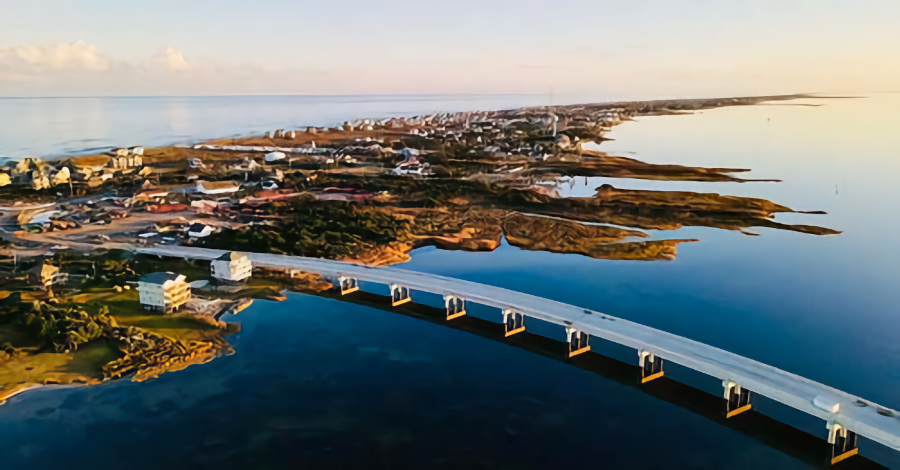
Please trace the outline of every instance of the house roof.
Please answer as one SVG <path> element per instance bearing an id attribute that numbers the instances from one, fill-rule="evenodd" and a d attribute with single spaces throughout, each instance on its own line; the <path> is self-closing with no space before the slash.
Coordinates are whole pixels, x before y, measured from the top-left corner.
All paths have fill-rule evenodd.
<path id="1" fill-rule="evenodd" d="M 79 167 L 89 167 L 104 166 L 108 164 L 110 160 L 110 157 L 105 155 L 94 155 L 90 156 L 73 157 L 70 160 L 73 164 Z"/>
<path id="2" fill-rule="evenodd" d="M 237 252 L 228 252 L 219 257 L 218 260 L 229 261 L 234 261 L 239 260 L 247 256 L 243 253 Z"/>
<path id="3" fill-rule="evenodd" d="M 228 189 L 235 189 L 239 186 L 232 181 L 215 181 L 211 182 L 205 181 L 198 181 L 197 185 L 208 191 Z"/>
<path id="4" fill-rule="evenodd" d="M 178 280 L 182 276 L 178 274 L 170 272 L 157 272 L 149 274 L 142 277 L 139 281 L 146 283 L 162 285 L 169 281 L 174 281 Z"/>
<path id="5" fill-rule="evenodd" d="M 59 268 L 56 267 L 44 261 L 44 262 L 35 266 L 28 271 L 29 273 L 41 275 L 46 271 L 51 273 L 59 271 Z"/>

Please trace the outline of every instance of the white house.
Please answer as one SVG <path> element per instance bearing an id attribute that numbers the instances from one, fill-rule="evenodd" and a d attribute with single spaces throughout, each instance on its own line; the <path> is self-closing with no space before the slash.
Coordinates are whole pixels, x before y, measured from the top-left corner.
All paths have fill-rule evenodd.
<path id="1" fill-rule="evenodd" d="M 59 268 L 44 262 L 29 271 L 29 276 L 33 282 L 45 288 L 57 284 L 64 283 L 68 278 L 68 274 L 61 272 Z"/>
<path id="2" fill-rule="evenodd" d="M 211 182 L 197 181 L 195 188 L 196 192 L 209 195 L 218 194 L 228 194 L 236 192 L 240 189 L 240 185 L 232 181 Z"/>
<path id="3" fill-rule="evenodd" d="M 214 227 L 197 222 L 191 225 L 188 230 L 188 235 L 192 237 L 198 238 L 205 237 L 211 234 L 215 231 Z"/>
<path id="4" fill-rule="evenodd" d="M 249 158 L 245 158 L 240 165 L 234 165 L 231 169 L 244 172 L 250 172 L 254 170 L 259 167 L 255 160 Z"/>
<path id="5" fill-rule="evenodd" d="M 122 170 L 130 168 L 134 168 L 143 166 L 142 156 L 138 155 L 130 155 L 126 156 L 116 156 L 111 159 L 111 168 Z"/>
<path id="6" fill-rule="evenodd" d="M 32 171 L 30 179 L 31 185 L 34 190 L 38 190 L 48 188 L 50 187 L 50 180 L 46 175 L 41 173 L 37 171 Z"/>
<path id="7" fill-rule="evenodd" d="M 229 252 L 214 260 L 211 263 L 212 276 L 217 279 L 228 282 L 240 282 L 252 276 L 252 263 L 245 254 L 236 252 Z"/>
<path id="8" fill-rule="evenodd" d="M 285 153 L 279 151 L 275 151 L 273 152 L 267 153 L 264 157 L 265 161 L 268 162 L 273 162 L 277 161 L 284 160 L 286 157 Z"/>
<path id="9" fill-rule="evenodd" d="M 190 284 L 185 281 L 185 276 L 169 272 L 158 272 L 146 275 L 139 280 L 138 287 L 140 302 L 144 309 L 162 311 L 168 313 L 176 311 L 191 298 L 191 291 Z"/>
<path id="10" fill-rule="evenodd" d="M 424 165 L 417 162 L 405 162 L 407 163 L 402 163 L 392 170 L 395 174 L 400 175 L 430 175 L 432 174 L 431 170 Z"/>
<path id="11" fill-rule="evenodd" d="M 63 167 L 51 176 L 50 184 L 54 186 L 63 184 L 71 182 L 71 175 L 70 171 L 68 167 Z"/>

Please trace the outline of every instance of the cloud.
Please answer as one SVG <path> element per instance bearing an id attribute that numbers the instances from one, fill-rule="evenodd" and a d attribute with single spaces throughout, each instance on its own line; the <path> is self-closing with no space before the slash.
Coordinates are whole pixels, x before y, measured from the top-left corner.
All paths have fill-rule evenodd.
<path id="1" fill-rule="evenodd" d="M 191 63 L 187 61 L 179 48 L 172 46 L 167 47 L 150 57 L 135 64 L 115 60 L 96 46 L 79 41 L 69 44 L 64 43 L 52 45 L 20 45 L 0 48 L 0 80 L 4 75 L 29 76 L 35 78 L 44 75 L 72 73 L 105 74 L 111 72 L 143 71 L 154 72 L 182 72 L 194 69 Z"/>
<path id="2" fill-rule="evenodd" d="M 93 45 L 78 41 L 71 44 L 41 45 L 21 45 L 9 47 L 0 47 L 0 72 L 15 74 L 36 74 L 57 71 L 84 71 L 101 72 L 109 70 L 114 63 L 113 59 Z"/>
<path id="3" fill-rule="evenodd" d="M 93 45 L 79 41 L 69 44 L 0 46 L 0 96 L 92 96 L 125 95 L 184 95 L 304 92 L 309 93 L 335 91 L 329 72 L 250 64 L 237 64 L 207 59 L 188 61 L 179 47 L 169 46 L 146 58 L 129 61 L 116 59 Z M 346 85 L 349 89 L 358 84 L 358 80 L 351 80 Z M 361 73 L 350 73 L 348 77 L 359 77 Z"/>
<path id="4" fill-rule="evenodd" d="M 192 65 L 185 59 L 181 50 L 173 46 L 169 46 L 142 63 L 141 66 L 146 70 L 158 70 L 160 69 L 177 72 L 186 71 L 192 69 Z"/>

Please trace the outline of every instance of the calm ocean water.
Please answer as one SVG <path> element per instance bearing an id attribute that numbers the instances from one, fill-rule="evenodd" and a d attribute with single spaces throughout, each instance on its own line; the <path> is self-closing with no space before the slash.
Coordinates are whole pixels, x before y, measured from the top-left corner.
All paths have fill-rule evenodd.
<path id="1" fill-rule="evenodd" d="M 297 128 L 309 126 L 334 126 L 346 120 L 364 117 L 401 116 L 446 111 L 462 111 L 478 109 L 505 109 L 522 106 L 548 104 L 549 97 L 533 95 L 439 95 L 435 96 L 267 96 L 88 98 L 0 98 L 0 160 L 36 156 L 49 156 L 88 152 L 115 147 L 138 145 L 154 146 L 196 142 L 205 139 L 260 133 L 281 128 Z"/>
<path id="2" fill-rule="evenodd" d="M 565 466 L 623 468 L 809 468 L 810 464 L 737 431 L 608 378 L 478 336 L 385 311 L 317 297 L 291 294 L 286 302 L 257 302 L 237 317 L 243 332 L 231 338 L 237 354 L 140 384 L 121 381 L 90 388 L 42 390 L 16 397 L 0 409 L 0 451 L 5 468 L 149 468 L 559 468 Z M 506 245 L 488 254 L 421 249 L 404 268 L 451 276 L 526 292 L 608 313 L 726 349 L 897 409 L 900 403 L 898 275 L 900 248 L 891 238 L 900 230 L 900 187 L 892 180 L 900 171 L 900 95 L 878 95 L 862 99 L 808 102 L 824 106 L 762 106 L 711 110 L 693 115 L 644 118 L 617 127 L 607 150 L 651 162 L 750 168 L 752 177 L 782 179 L 781 183 L 685 183 L 591 178 L 568 191 L 587 195 L 605 181 L 621 188 L 676 189 L 762 197 L 802 210 L 825 210 L 829 215 L 778 215 L 778 221 L 825 226 L 843 231 L 842 235 L 823 237 L 758 228 L 756 236 L 702 227 L 652 233 L 655 238 L 698 238 L 701 242 L 682 244 L 675 262 L 600 261 L 579 256 L 523 251 Z M 45 154 L 95 146 L 167 143 L 288 125 L 327 124 L 356 116 L 490 107 L 491 102 L 462 100 L 271 103 L 274 97 L 182 98 L 140 104 L 130 117 L 128 99 L 93 100 L 87 118 L 83 104 L 0 100 L 1 144 L 6 155 Z M 755 409 L 824 438 L 825 423 L 756 396 Z M 718 381 L 667 364 L 667 375 L 716 395 L 722 393 Z M 860 453 L 891 467 L 900 467 L 898 453 L 862 440 Z M 630 364 L 638 360 L 634 351 L 598 344 L 594 348 Z M 494 107 L 542 103 L 535 97 L 498 97 Z M 499 322 L 499 312 L 473 307 L 473 314 Z M 545 333 L 563 338 L 562 332 L 547 328 Z M 54 127 L 68 131 L 47 136 Z M 379 293 L 382 286 L 362 286 Z"/>

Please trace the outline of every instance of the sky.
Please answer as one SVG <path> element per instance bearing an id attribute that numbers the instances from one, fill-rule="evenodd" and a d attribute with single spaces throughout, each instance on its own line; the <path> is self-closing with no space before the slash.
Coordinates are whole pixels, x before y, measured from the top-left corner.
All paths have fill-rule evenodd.
<path id="1" fill-rule="evenodd" d="M 389 94 L 526 93 L 638 98 L 722 96 L 811 92 L 853 94 L 900 91 L 900 2 L 893 0 L 864 1 L 802 0 L 759 1 L 647 0 L 385 1 L 371 0 L 313 1 L 157 0 L 153 1 L 39 0 L 0 0 L 0 96 L 120 96 L 271 94 Z"/>

